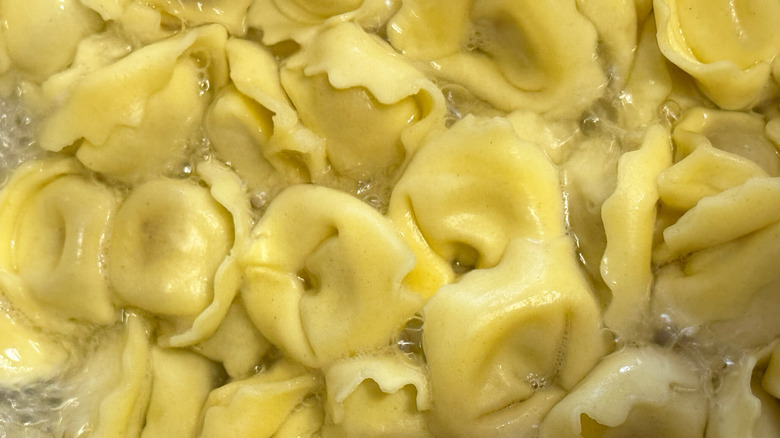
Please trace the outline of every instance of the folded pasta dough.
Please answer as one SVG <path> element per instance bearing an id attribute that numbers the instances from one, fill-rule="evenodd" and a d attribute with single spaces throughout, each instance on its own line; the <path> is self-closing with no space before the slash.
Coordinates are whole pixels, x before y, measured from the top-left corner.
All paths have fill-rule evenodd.
<path id="1" fill-rule="evenodd" d="M 268 141 L 261 148 L 264 158 L 272 164 L 288 183 L 317 181 L 321 180 L 328 169 L 326 165 L 324 139 L 303 127 L 280 82 L 277 61 L 269 50 L 254 42 L 238 39 L 230 39 L 226 46 L 230 69 L 230 78 L 238 91 L 272 113 Z"/>
<path id="2" fill-rule="evenodd" d="M 111 282 L 119 299 L 124 303 L 164 316 L 192 318 L 207 308 L 214 298 L 214 280 L 216 272 L 233 244 L 234 232 L 230 214 L 211 195 L 207 189 L 189 180 L 158 179 L 146 183 L 134 189 L 116 214 L 109 252 L 109 269 Z"/>
<path id="3" fill-rule="evenodd" d="M 763 384 L 762 378 L 777 372 L 778 361 L 772 362 L 771 356 L 777 357 L 779 341 L 775 340 L 766 346 L 746 353 L 733 361 L 729 360 L 728 365 L 722 372 L 710 403 L 710 412 L 706 438 L 723 438 L 735 436 L 742 436 L 752 438 L 766 438 L 778 436 L 780 432 L 780 399 L 778 399 L 777 386 L 770 388 Z M 771 366 L 776 367 L 772 371 Z"/>
<path id="4" fill-rule="evenodd" d="M 493 267 L 501 260 L 508 242 L 514 238 L 540 239 L 559 236 L 565 233 L 563 203 L 556 168 L 539 148 L 518 138 L 511 124 L 501 119 L 483 119 L 467 116 L 445 132 L 426 143 L 415 156 L 394 188 L 387 213 L 414 251 L 418 262 L 404 283 L 428 297 L 441 286 L 455 279 L 452 265 L 460 269 Z"/>
<path id="5" fill-rule="evenodd" d="M 708 403 L 700 388 L 700 378 L 693 365 L 674 352 L 655 346 L 625 348 L 604 358 L 583 381 L 550 410 L 540 428 L 540 438 L 574 438 L 657 436 L 661 437 L 703 437 L 707 425 Z"/>
<path id="6" fill-rule="evenodd" d="M 603 205 L 601 211 L 607 242 L 601 264 L 601 276 L 612 292 L 612 297 L 604 316 L 605 325 L 621 336 L 630 339 L 637 339 L 649 309 L 652 276 L 651 256 L 658 198 L 657 179 L 660 172 L 672 165 L 672 147 L 668 129 L 655 124 L 647 130 L 640 150 L 624 153 L 618 162 L 617 187 Z"/>
<path id="7" fill-rule="evenodd" d="M 354 23 L 344 23 L 324 30 L 298 54 L 288 59 L 280 72 L 282 84 L 304 124 L 317 134 L 325 137 L 328 163 L 337 174 L 361 180 L 381 179 L 391 175 L 419 145 L 421 138 L 438 125 L 442 125 L 444 112 L 444 99 L 437 87 L 383 41 L 366 33 Z"/>
<path id="8" fill-rule="evenodd" d="M 155 9 L 166 12 L 182 21 L 181 27 L 185 28 L 214 23 L 224 26 L 233 36 L 245 36 L 247 26 L 245 15 L 253 0 L 210 0 L 203 2 L 198 2 L 175 0 L 145 0 L 143 3 Z"/>
<path id="9" fill-rule="evenodd" d="M 306 410 L 309 405 L 309 399 L 319 391 L 321 384 L 320 378 L 299 365 L 282 360 L 266 370 L 244 380 L 234 381 L 216 389 L 210 393 L 201 415 L 203 423 L 199 436 L 206 438 L 229 437 L 246 437 L 269 438 L 275 436 L 288 420 L 301 421 L 296 415 L 298 409 Z M 308 416 L 308 419 L 316 420 L 318 416 Z M 316 407 L 321 413 L 322 407 Z"/>
<path id="10" fill-rule="evenodd" d="M 401 281 L 414 265 L 414 256 L 388 220 L 371 207 L 348 194 L 320 186 L 300 185 L 288 188 L 275 199 L 253 231 L 254 241 L 246 256 L 242 297 L 250 318 L 265 336 L 290 357 L 310 367 L 320 367 L 336 359 L 388 345 L 394 334 L 422 305 L 420 296 L 402 287 Z"/>
<path id="11" fill-rule="evenodd" d="M 59 375 L 61 365 L 68 359 L 68 351 L 59 343 L 55 337 L 37 327 L 10 303 L 7 295 L 9 288 L 18 287 L 18 285 L 9 284 L 8 274 L 0 273 L 0 387 L 22 386 L 27 383 L 44 380 Z"/>
<path id="12" fill-rule="evenodd" d="M 427 303 L 424 309 L 424 344 L 434 401 L 431 411 L 436 433 L 448 436 L 528 436 L 553 406 L 583 378 L 606 352 L 609 344 L 602 330 L 598 306 L 575 260 L 574 246 L 568 236 L 540 240 L 512 239 L 501 263 L 492 269 L 476 270 L 464 275 L 458 283 L 442 287 Z"/>
<path id="13" fill-rule="evenodd" d="M 13 178 L 0 195 L 0 269 L 20 275 L 29 290 L 26 304 L 18 300 L 13 302 L 23 313 L 37 313 L 38 306 L 46 306 L 60 314 L 57 319 L 71 319 L 100 324 L 109 324 L 118 318 L 106 280 L 105 251 L 111 219 L 118 206 L 120 195 L 96 180 L 74 159 L 31 161 L 16 170 Z M 40 323 L 46 324 L 45 317 Z"/>
<path id="14" fill-rule="evenodd" d="M 630 69 L 622 94 L 618 96 L 620 100 L 619 113 L 619 119 L 622 125 L 632 129 L 642 129 L 655 123 L 661 117 L 659 113 L 663 103 L 672 91 L 672 80 L 665 59 L 659 49 L 656 40 L 656 27 L 654 17 L 650 16 L 643 24 L 636 49 L 636 53 L 633 64 Z"/>
<path id="15" fill-rule="evenodd" d="M 677 254 L 685 254 L 717 245 L 740 237 L 780 221 L 780 177 L 774 178 L 751 178 L 741 185 L 712 196 L 701 199 L 696 205 L 686 212 L 672 225 L 664 229 L 663 238 L 668 247 Z"/>
<path id="16" fill-rule="evenodd" d="M 325 2 L 316 0 L 255 0 L 249 10 L 246 18 L 249 26 L 263 30 L 262 43 L 271 46 L 278 43 L 291 40 L 301 44 L 311 41 L 323 27 L 341 22 L 352 21 L 359 23 L 364 28 L 376 29 L 387 20 L 394 9 L 395 1 L 373 0 L 330 0 Z"/>
<path id="17" fill-rule="evenodd" d="M 236 299 L 233 303 L 224 319 L 214 334 L 208 338 L 192 347 L 194 351 L 213 360 L 221 363 L 230 377 L 234 379 L 240 379 L 251 375 L 271 348 L 271 344 L 257 329 L 250 320 L 240 299 Z"/>
<path id="18" fill-rule="evenodd" d="M 162 40 L 175 34 L 182 26 L 181 22 L 167 13 L 144 2 L 129 0 L 118 1 L 114 0 L 80 0 L 80 3 L 98 13 L 107 24 L 107 28 L 116 31 L 132 45 L 138 47 Z"/>
<path id="19" fill-rule="evenodd" d="M 193 141 L 208 100 L 207 89 L 218 89 L 226 83 L 227 68 L 224 50 L 226 35 L 224 28 L 218 25 L 210 25 L 183 32 L 166 40 L 143 47 L 112 64 L 94 71 L 83 78 L 76 84 L 61 106 L 42 122 L 37 138 L 41 147 L 46 150 L 58 151 L 83 138 L 76 156 L 89 168 L 126 182 L 136 182 L 169 172 L 182 163 L 189 143 Z"/>
<path id="20" fill-rule="evenodd" d="M 696 79 L 700 89 L 721 108 L 733 110 L 748 109 L 763 100 L 777 96 L 778 87 L 771 77 L 771 65 L 780 53 L 780 5 L 775 1 L 720 0 L 715 2 L 698 0 L 654 0 L 654 13 L 658 28 L 658 44 L 665 57 Z"/>
<path id="21" fill-rule="evenodd" d="M 181 320 L 177 324 L 177 332 L 163 335 L 158 341 L 161 345 L 180 346 L 192 345 L 209 337 L 217 331 L 221 323 L 228 313 L 241 284 L 241 273 L 239 258 L 248 244 L 252 220 L 249 203 L 245 196 L 244 187 L 238 176 L 224 165 L 215 161 L 205 161 L 196 165 L 196 172 L 209 187 L 210 196 L 219 204 L 219 210 L 229 212 L 232 219 L 231 227 L 226 227 L 221 230 L 211 230 L 223 233 L 221 237 L 233 242 L 224 258 L 219 264 L 213 277 L 213 298 L 210 304 L 191 321 L 185 318 L 186 327 L 181 327 Z M 212 255 L 212 260 L 216 262 L 216 257 Z M 219 245 L 224 242 L 214 242 Z"/>
<path id="22" fill-rule="evenodd" d="M 765 135 L 763 121 L 758 117 L 743 113 L 712 110 L 697 107 L 691 109 L 684 114 L 673 130 L 673 139 L 676 146 L 676 164 L 660 174 L 658 183 L 660 198 L 665 204 L 676 209 L 686 210 L 691 208 L 704 197 L 715 195 L 723 191 L 737 186 L 754 177 L 777 176 L 780 171 L 780 158 L 775 147 Z"/>
<path id="23" fill-rule="evenodd" d="M 40 81 L 69 66 L 74 57 L 78 43 L 85 37 L 101 29 L 104 24 L 97 14 L 85 7 L 77 0 L 34 0 L 21 2 L 9 0 L 5 0 L 0 3 L 0 15 L 3 19 L 2 33 L 11 63 L 35 81 Z"/>
<path id="24" fill-rule="evenodd" d="M 409 58 L 431 62 L 432 74 L 464 86 L 476 96 L 505 111 L 528 109 L 554 116 L 577 117 L 602 95 L 607 82 L 607 76 L 599 63 L 597 52 L 598 33 L 593 24 L 579 9 L 578 2 L 568 1 L 551 8 L 542 3 L 531 1 L 498 1 L 462 0 L 433 4 L 417 0 L 404 0 L 399 11 L 389 22 L 387 32 L 390 43 Z M 620 18 L 631 19 L 631 14 Z"/>
<path id="25" fill-rule="evenodd" d="M 423 437 L 430 436 L 423 412 L 428 410 L 431 404 L 430 391 L 426 370 L 422 365 L 413 361 L 399 352 L 390 352 L 369 356 L 362 356 L 336 361 L 327 368 L 325 375 L 327 398 L 326 411 L 328 415 L 322 430 L 322 437 L 338 437 L 349 436 L 372 437 L 386 436 Z"/>
<path id="26" fill-rule="evenodd" d="M 200 427 L 198 419 L 209 394 L 217 385 L 221 375 L 218 365 L 199 355 L 188 351 L 152 347 L 151 352 L 152 383 L 150 401 L 145 416 L 145 422 L 140 438 L 195 437 Z"/>
<path id="27" fill-rule="evenodd" d="M 220 159 L 230 164 L 246 183 L 249 189 L 257 192 L 272 193 L 285 183 L 285 178 L 264 156 L 263 147 L 268 141 L 273 130 L 272 113 L 267 109 L 240 92 L 231 84 L 220 90 L 206 113 L 204 126 L 211 145 Z"/>
<path id="28" fill-rule="evenodd" d="M 673 138 L 678 147 L 677 153 L 680 158 L 687 156 L 696 149 L 704 145 L 709 145 L 718 149 L 753 162 L 764 170 L 769 176 L 780 176 L 780 157 L 775 146 L 766 132 L 766 123 L 763 116 L 753 113 L 726 111 L 700 107 L 693 107 L 685 112 L 675 126 L 673 134 Z"/>
<path id="29" fill-rule="evenodd" d="M 121 347 L 121 360 L 109 358 L 110 362 L 96 361 L 90 365 L 95 368 L 86 368 L 101 370 L 102 390 L 109 390 L 100 399 L 92 433 L 96 437 L 137 437 L 141 432 L 151 393 L 152 377 L 150 370 L 150 352 L 148 328 L 145 321 L 138 315 L 128 313 L 123 328 L 124 333 L 119 341 L 112 341 Z"/>
<path id="30" fill-rule="evenodd" d="M 780 303 L 780 274 L 777 269 L 780 259 L 780 247 L 776 244 L 780 238 L 780 223 L 775 223 L 736 239 L 692 253 L 680 260 L 664 265 L 658 269 L 653 290 L 652 308 L 655 315 L 666 314 L 679 329 L 690 327 L 703 340 L 712 338 L 723 344 L 749 347 L 766 343 L 780 334 L 780 323 L 776 316 L 776 310 Z"/>

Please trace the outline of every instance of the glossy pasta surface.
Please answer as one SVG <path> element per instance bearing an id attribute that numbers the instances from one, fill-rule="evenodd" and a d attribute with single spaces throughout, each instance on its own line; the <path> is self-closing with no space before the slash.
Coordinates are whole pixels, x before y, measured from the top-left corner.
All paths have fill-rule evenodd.
<path id="1" fill-rule="evenodd" d="M 525 0 L 29 0 L 0 0 L 0 437 L 533 437 L 780 437 L 780 61 L 780 0 L 565 0 L 554 3 Z"/>

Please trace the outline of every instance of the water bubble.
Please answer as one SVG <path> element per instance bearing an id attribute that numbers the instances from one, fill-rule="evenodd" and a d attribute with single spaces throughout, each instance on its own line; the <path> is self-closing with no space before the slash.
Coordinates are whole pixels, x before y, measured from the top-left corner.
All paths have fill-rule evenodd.
<path id="1" fill-rule="evenodd" d="M 660 106 L 659 111 L 659 115 L 667 124 L 672 125 L 676 123 L 680 116 L 682 111 L 680 105 L 676 102 L 672 100 L 667 100 Z"/>
<path id="2" fill-rule="evenodd" d="M 525 380 L 534 391 L 542 390 L 547 387 L 549 383 L 547 377 L 543 376 L 536 373 L 529 373 L 525 378 Z"/>

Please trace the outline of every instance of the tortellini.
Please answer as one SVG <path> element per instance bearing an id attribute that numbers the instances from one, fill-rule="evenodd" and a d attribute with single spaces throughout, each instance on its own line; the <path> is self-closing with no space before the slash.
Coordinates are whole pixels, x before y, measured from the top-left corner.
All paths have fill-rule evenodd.
<path id="1" fill-rule="evenodd" d="M 232 244 L 232 225 L 227 211 L 213 199 L 206 189 L 188 181 L 161 179 L 143 184 L 133 191 L 117 213 L 110 251 L 110 269 L 111 279 L 119 297 L 125 302 L 157 314 L 177 316 L 186 316 L 200 313 L 213 299 L 213 277 Z"/>
<path id="2" fill-rule="evenodd" d="M 96 180 L 74 158 L 54 161 L 33 161 L 21 168 L 0 196 L 0 270 L 17 274 L 30 288 L 31 303 L 13 302 L 24 313 L 37 313 L 40 306 L 56 309 L 62 319 L 70 318 L 100 324 L 110 324 L 119 316 L 115 310 L 107 281 L 107 269 L 105 261 L 105 247 L 108 243 L 110 220 L 118 209 L 119 193 Z"/>
<path id="3" fill-rule="evenodd" d="M 297 414 L 303 411 L 305 415 L 304 420 L 315 421 L 322 420 L 322 416 L 316 416 L 317 411 L 321 412 L 321 407 L 315 408 L 315 412 L 309 412 L 309 405 L 317 403 L 314 397 L 321 384 L 320 378 L 299 365 L 281 360 L 270 369 L 259 373 L 245 380 L 235 381 L 211 391 L 203 410 L 203 425 L 198 437 L 268 437 L 279 436 L 287 421 L 300 421 Z M 253 411 L 258 415 L 246 415 Z"/>
<path id="4" fill-rule="evenodd" d="M 719 0 L 715 2 L 696 0 L 655 0 L 654 13 L 658 28 L 658 44 L 665 57 L 692 76 L 706 95 L 722 108 L 732 110 L 747 109 L 763 100 L 777 97 L 778 91 L 777 78 L 771 78 L 772 62 L 776 63 L 780 52 L 780 5 L 775 1 Z"/>
<path id="5" fill-rule="evenodd" d="M 726 342 L 750 346 L 761 345 L 780 334 L 780 326 L 769 309 L 780 303 L 779 275 L 776 268 L 780 260 L 780 249 L 776 243 L 780 213 L 780 179 L 775 176 L 778 159 L 777 150 L 763 134 L 762 122 L 747 114 L 706 110 L 695 108 L 685 114 L 674 130 L 673 138 L 677 147 L 678 162 L 659 174 L 658 187 L 660 200 L 671 210 L 676 212 L 673 223 L 663 225 L 660 245 L 654 250 L 653 259 L 659 267 L 653 288 L 653 312 L 658 315 L 667 315 L 678 328 L 691 327 L 697 331 L 705 330 Z M 761 326 L 762 330 L 750 334 L 734 328 L 748 319 Z"/>
<path id="6" fill-rule="evenodd" d="M 247 18 L 250 26 L 260 28 L 263 32 L 263 43 L 273 45 L 292 40 L 301 44 L 309 41 L 315 37 L 321 26 L 344 21 L 355 21 L 369 28 L 375 29 L 384 23 L 389 16 L 393 12 L 394 2 L 379 0 L 331 0 L 327 1 L 307 0 L 255 0 L 250 8 Z"/>
<path id="7" fill-rule="evenodd" d="M 129 195 L 117 213 L 109 253 L 109 274 L 118 298 L 123 302 L 168 318 L 172 324 L 167 342 L 177 345 L 189 345 L 213 334 L 226 314 L 238 288 L 238 266 L 232 253 L 248 236 L 248 207 L 240 199 L 240 185 L 226 169 L 205 163 L 197 167 L 212 186 L 210 190 L 193 181 L 168 179 L 153 180 L 139 186 Z"/>
<path id="8" fill-rule="evenodd" d="M 388 345 L 393 332 L 401 327 L 422 306 L 422 297 L 402 286 L 402 280 L 414 265 L 414 255 L 388 220 L 367 205 L 347 194 L 329 188 L 306 185 L 289 187 L 277 197 L 253 231 L 254 241 L 246 257 L 245 280 L 242 294 L 249 316 L 266 337 L 288 355 L 307 366 L 320 367 L 335 360 Z"/>
<path id="9" fill-rule="evenodd" d="M 430 407 L 431 402 L 429 381 L 424 367 L 399 353 L 343 359 L 330 365 L 325 374 L 328 398 L 326 408 L 327 414 L 326 423 L 322 430 L 323 437 L 336 436 L 410 436 L 419 437 L 430 436 L 424 414 Z"/>
<path id="10" fill-rule="evenodd" d="M 329 164 L 337 174 L 348 176 L 358 180 L 389 178 L 411 152 L 417 148 L 421 129 L 425 132 L 443 116 L 444 103 L 441 95 L 432 83 L 403 59 L 396 55 L 384 42 L 365 33 L 357 25 L 345 23 L 326 30 L 299 54 L 290 58 L 281 71 L 282 84 L 306 125 L 316 133 L 326 138 L 326 151 Z"/>
<path id="11" fill-rule="evenodd" d="M 646 321 L 649 308 L 652 277 L 651 257 L 654 226 L 658 199 L 657 179 L 660 172 L 671 165 L 672 149 L 668 131 L 657 125 L 648 129 L 643 145 L 639 150 L 623 154 L 618 164 L 617 186 L 615 191 L 604 203 L 601 210 L 607 242 L 601 265 L 602 277 L 612 293 L 610 304 L 604 316 L 605 324 L 622 336 L 636 337 L 633 331 L 642 329 L 639 325 Z"/>
<path id="12" fill-rule="evenodd" d="M 542 240 L 512 239 L 501 263 L 492 269 L 476 270 L 464 275 L 460 282 L 442 287 L 424 307 L 424 343 L 434 403 L 432 410 L 434 425 L 440 435 L 453 436 L 509 436 L 528 435 L 558 401 L 582 379 L 607 351 L 608 343 L 602 329 L 597 303 L 576 264 L 572 242 L 565 236 Z"/>
<path id="13" fill-rule="evenodd" d="M 700 380 L 694 365 L 673 352 L 656 347 L 625 348 L 606 357 L 583 381 L 549 412 L 540 428 L 540 437 L 571 437 L 584 438 L 630 436 L 703 437 L 707 424 L 708 403 L 699 388 Z"/>
<path id="14" fill-rule="evenodd" d="M 527 109 L 558 116 L 577 116 L 599 98 L 607 84 L 608 79 L 598 60 L 597 52 L 598 30 L 574 0 L 560 3 L 555 9 L 534 1 L 499 1 L 463 0 L 429 5 L 422 1 L 404 0 L 399 11 L 391 20 L 388 27 L 388 36 L 392 45 L 411 58 L 429 61 L 436 75 L 463 86 L 476 96 L 503 110 Z M 632 13 L 624 18 L 636 20 Z"/>
<path id="15" fill-rule="evenodd" d="M 193 437 L 200 427 L 198 420 L 202 409 L 211 390 L 216 387 L 221 377 L 217 365 L 200 355 L 185 351 L 168 350 L 157 347 L 151 349 L 152 380 L 153 384 L 143 430 L 140 436 L 144 438 L 165 437 Z"/>
<path id="16" fill-rule="evenodd" d="M 777 376 L 780 353 L 780 341 L 774 340 L 769 344 L 746 354 L 727 365 L 719 379 L 710 407 L 710 417 L 707 428 L 707 438 L 720 438 L 737 435 L 759 438 L 776 436 L 780 431 L 780 421 L 778 417 L 780 410 L 780 396 Z"/>
<path id="17" fill-rule="evenodd" d="M 473 268 L 490 268 L 499 263 L 510 240 L 514 238 L 540 239 L 559 236 L 564 233 L 563 203 L 555 167 L 539 148 L 519 139 L 510 124 L 499 119 L 480 119 L 468 117 L 454 125 L 445 133 L 431 140 L 415 157 L 395 187 L 391 197 L 388 213 L 416 253 L 417 264 L 405 282 L 428 297 L 440 286 L 453 280 L 456 269 L 461 271 Z"/>
<path id="18" fill-rule="evenodd" d="M 776 437 L 780 431 L 780 109 L 780 3 L 776 0 L 570 0 L 555 2 L 492 0 L 29 0 L 0 0 L 0 436 L 135 437 L 610 437 L 627 436 Z"/>
<path id="19" fill-rule="evenodd" d="M 79 140 L 77 156 L 86 167 L 109 175 L 121 181 L 136 182 L 170 172 L 184 162 L 187 149 L 195 139 L 196 131 L 207 104 L 207 88 L 220 88 L 227 79 L 227 66 L 224 50 L 226 34 L 221 26 L 209 25 L 179 34 L 168 39 L 139 49 L 112 64 L 96 70 L 77 81 L 63 103 L 41 125 L 39 135 L 40 146 L 45 150 L 59 151 Z"/>
<path id="20" fill-rule="evenodd" d="M 15 66 L 37 81 L 43 80 L 69 66 L 75 55 L 77 46 L 81 39 L 101 29 L 103 22 L 97 14 L 81 4 L 78 0 L 33 0 L 20 3 L 12 0 L 3 0 L 0 4 L 0 14 L 3 18 L 2 32 L 9 59 Z"/>

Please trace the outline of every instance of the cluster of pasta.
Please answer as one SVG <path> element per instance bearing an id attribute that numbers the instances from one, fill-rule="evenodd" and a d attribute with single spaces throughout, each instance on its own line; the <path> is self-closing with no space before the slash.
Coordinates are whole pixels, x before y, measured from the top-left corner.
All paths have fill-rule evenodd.
<path id="1" fill-rule="evenodd" d="M 0 91 L 5 127 L 17 108 L 29 115 L 31 140 L 27 157 L 3 162 L 0 197 L 0 437 L 374 437 L 775 437 L 780 435 L 780 264 L 780 3 L 776 0 L 567 0 L 554 3 L 525 0 L 330 0 L 0 0 Z"/>

